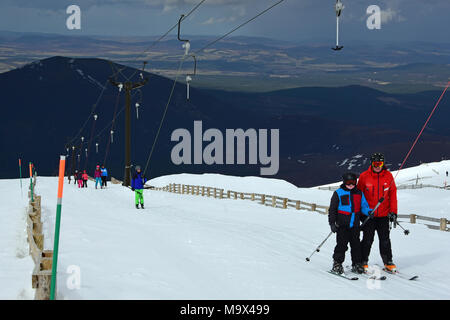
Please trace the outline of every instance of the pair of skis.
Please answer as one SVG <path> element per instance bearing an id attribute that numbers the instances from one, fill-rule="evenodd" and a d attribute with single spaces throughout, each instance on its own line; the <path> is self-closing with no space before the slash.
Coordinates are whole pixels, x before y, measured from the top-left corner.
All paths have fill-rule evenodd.
<path id="1" fill-rule="evenodd" d="M 365 273 L 360 274 L 352 271 L 345 273 L 347 272 L 340 274 L 331 270 L 329 270 L 328 273 L 350 280 L 354 281 L 355 280 L 359 280 L 359 276 L 365 277 L 365 278 L 373 280 L 385 280 L 387 279 L 386 276 L 378 276 Z M 355 275 L 350 275 L 353 274 Z"/>
<path id="2" fill-rule="evenodd" d="M 350 280 L 354 281 L 359 279 L 359 275 L 360 276 L 373 280 L 378 280 L 382 281 L 387 279 L 387 277 L 385 276 L 378 276 L 374 274 L 365 273 L 361 274 L 355 273 L 357 272 L 350 271 L 350 273 L 344 273 L 340 274 L 335 272 L 329 269 L 328 273 Z M 393 272 L 383 267 L 384 268 L 382 268 L 377 265 L 374 265 L 378 267 L 384 272 L 406 280 L 414 280 L 418 279 L 418 275 L 410 275 L 398 272 L 398 271 Z M 346 267 L 346 269 L 352 268 L 350 267 Z M 352 273 L 356 275 L 350 275 L 351 272 Z"/>
<path id="3" fill-rule="evenodd" d="M 418 275 L 414 275 L 406 274 L 402 272 L 396 271 L 394 272 L 389 270 L 384 267 L 378 266 L 380 265 L 374 265 L 381 269 L 385 272 L 389 274 L 394 275 L 403 279 L 408 280 L 417 280 L 419 276 Z"/>

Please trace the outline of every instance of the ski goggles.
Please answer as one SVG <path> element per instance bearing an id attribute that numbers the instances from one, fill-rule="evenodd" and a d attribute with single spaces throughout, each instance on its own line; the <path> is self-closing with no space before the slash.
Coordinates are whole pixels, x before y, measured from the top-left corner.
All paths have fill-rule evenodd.
<path id="1" fill-rule="evenodd" d="M 356 180 L 348 180 L 344 181 L 344 184 L 347 185 L 356 185 Z"/>
<path id="2" fill-rule="evenodd" d="M 383 161 L 374 161 L 373 163 L 372 161 L 372 166 L 377 168 L 382 167 L 383 167 L 384 163 Z"/>

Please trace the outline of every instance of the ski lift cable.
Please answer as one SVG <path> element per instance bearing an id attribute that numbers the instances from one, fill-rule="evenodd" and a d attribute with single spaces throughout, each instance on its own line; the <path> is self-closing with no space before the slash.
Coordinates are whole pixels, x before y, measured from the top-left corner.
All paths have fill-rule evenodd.
<path id="1" fill-rule="evenodd" d="M 95 104 L 94 104 L 90 114 L 89 115 L 84 123 L 81 127 L 77 135 L 75 135 L 70 141 L 69 139 L 68 145 L 70 145 L 80 136 L 82 132 L 94 113 L 106 89 L 109 82 L 109 77 L 105 82 L 99 95 L 96 100 Z M 116 77 L 119 72 L 121 72 L 121 68 L 116 71 L 115 72 L 112 62 L 108 60 L 108 64 L 109 63 L 113 73 L 112 77 Z"/>
<path id="2" fill-rule="evenodd" d="M 151 158 L 155 147 L 163 124 L 167 113 L 168 108 L 170 104 L 174 91 L 176 85 L 178 81 L 178 78 L 180 74 L 183 63 L 187 56 L 183 54 L 182 60 L 181 58 L 180 62 L 172 88 L 166 105 L 161 119 L 160 124 L 155 137 L 149 156 L 147 160 L 145 168 L 143 173 L 145 177 L 145 175 Z"/>
<path id="3" fill-rule="evenodd" d="M 116 100 L 116 104 L 114 113 L 113 118 L 108 124 L 108 125 L 103 128 L 94 138 L 95 140 L 99 140 L 101 136 L 107 132 L 108 131 L 105 130 L 109 128 L 111 133 L 115 131 L 113 131 L 115 124 L 115 122 L 121 113 L 125 110 L 125 106 L 124 106 L 117 112 L 119 101 L 119 93 Z M 109 136 L 106 148 L 105 149 L 105 155 L 104 159 L 103 164 L 105 164 L 110 150 L 110 146 L 113 141 L 112 140 L 112 136 Z M 132 94 L 131 98 L 132 100 L 137 93 L 137 92 L 136 92 Z"/>
<path id="4" fill-rule="evenodd" d="M 88 140 L 88 144 L 86 150 L 86 157 L 85 162 L 84 169 L 86 169 L 88 162 L 88 158 L 90 150 L 91 145 L 93 140 L 93 136 L 94 134 L 97 121 L 98 115 L 96 114 L 95 113 L 93 117 L 94 119 L 91 130 L 90 139 Z"/>
<path id="5" fill-rule="evenodd" d="M 110 132 L 111 134 L 108 139 L 107 145 L 105 149 L 105 155 L 104 159 L 103 164 L 106 164 L 106 160 L 109 153 L 110 145 L 112 143 L 115 121 L 116 118 L 119 101 L 120 91 L 119 91 L 116 99 L 116 103 L 113 116 Z"/>
<path id="6" fill-rule="evenodd" d="M 104 85 L 95 105 L 94 103 L 93 109 L 85 122 L 82 126 L 77 135 L 72 138 L 68 143 L 69 145 L 73 143 L 78 137 L 84 129 L 88 122 L 90 118 L 94 113 L 97 106 L 106 88 L 107 80 Z M 126 68 L 115 68 L 111 61 L 109 61 L 113 74 L 114 79 L 119 73 L 128 81 L 139 71 L 137 70 L 129 77 L 125 76 L 122 71 Z M 173 30 L 179 25 L 179 22 L 173 26 L 163 35 L 152 43 L 150 47 L 141 54 L 143 57 L 149 50 L 163 39 Z M 179 20 L 182 21 L 188 17 L 202 5 L 206 0 L 202 0 L 185 15 Z M 146 62 L 144 62 L 144 66 L 142 72 L 145 68 Z"/>
<path id="7" fill-rule="evenodd" d="M 203 4 L 206 0 L 202 0 L 185 15 L 180 19 L 182 20 L 178 22 L 173 26 L 163 35 L 152 43 L 147 50 L 146 50 L 141 54 L 143 55 L 146 53 L 153 47 L 163 39 L 172 31 L 176 28 L 178 27 L 179 23 L 187 18 Z"/>
<path id="8" fill-rule="evenodd" d="M 125 106 L 124 106 L 114 115 L 112 120 L 108 123 L 108 125 L 103 128 L 94 138 L 94 140 L 100 138 L 104 133 L 106 129 L 111 128 L 110 127 L 112 123 L 113 125 L 121 113 L 125 110 Z M 136 92 L 134 92 L 131 98 L 132 100 L 137 93 Z M 112 130 L 114 128 L 112 127 L 111 127 Z M 117 102 L 116 105 L 117 107 Z"/>
<path id="9" fill-rule="evenodd" d="M 145 175 L 153 153 L 158 138 L 169 106 L 170 102 L 172 98 L 175 87 L 184 61 L 188 55 L 184 55 L 180 62 L 180 63 L 169 97 L 168 101 L 164 110 L 164 112 L 154 141 L 148 158 L 146 164 L 143 174 Z M 198 53 L 204 50 L 208 47 L 221 40 L 242 27 L 254 20 L 265 13 L 281 3 L 285 0 L 280 0 L 274 4 L 264 10 L 253 17 L 232 30 L 226 34 L 213 41 L 209 43 L 204 47 L 198 50 L 193 54 L 194 56 Z"/>
<path id="10" fill-rule="evenodd" d="M 392 184 L 396 179 L 399 173 L 402 169 L 419 139 L 428 124 L 428 123 L 435 111 L 439 105 L 447 90 L 450 86 L 450 81 L 449 81 L 446 86 L 440 97 L 429 115 L 422 128 L 412 145 L 404 159 L 400 167 L 397 171 L 396 174 L 391 181 L 387 188 L 384 188 L 384 190 L 382 196 L 375 207 L 372 211 L 376 211 L 376 210 L 385 199 L 386 194 L 388 190 L 390 190 Z M 369 217 L 363 222 L 363 226 L 370 217 Z"/>
<path id="11" fill-rule="evenodd" d="M 418 135 L 415 140 L 413 144 L 402 163 L 400 167 L 395 176 L 394 181 L 397 176 L 399 172 L 402 168 L 408 158 L 415 146 L 423 132 L 428 124 L 428 123 L 435 111 L 439 105 L 442 99 L 450 85 L 450 81 L 449 81 L 446 86 L 440 97 L 435 105 L 426 121 Z"/>
<path id="12" fill-rule="evenodd" d="M 174 25 L 165 33 L 156 40 L 152 42 L 153 43 L 138 56 L 138 61 L 140 58 L 144 58 L 146 57 L 146 53 L 149 51 L 157 44 L 162 40 L 171 32 L 178 27 L 180 22 L 185 20 L 187 18 L 203 4 L 206 0 L 201 0 L 198 4 L 191 9 L 188 13 L 181 18 L 181 20 Z M 137 72 L 137 70 L 136 70 L 129 79 L 131 79 Z"/>
<path id="13" fill-rule="evenodd" d="M 73 138 L 69 140 L 68 145 L 71 145 L 81 134 L 89 120 L 92 115 L 94 114 L 96 106 L 97 106 L 103 94 L 109 79 L 108 79 L 103 86 L 103 88 L 97 100 L 91 113 L 77 134 Z M 158 43 L 162 40 L 172 31 L 179 25 L 177 23 L 171 27 L 168 31 L 156 40 L 145 50 L 139 55 L 145 58 L 145 54 Z M 202 0 L 195 6 L 184 16 L 182 20 L 186 19 L 203 4 L 207 0 Z M 126 78 L 121 71 L 124 69 L 118 69 L 115 73 L 113 68 L 113 77 L 116 77 L 119 72 Z M 111 61 L 109 61 L 112 69 L 113 67 Z M 129 79 L 133 77 L 137 71 L 135 72 Z"/>
<path id="14" fill-rule="evenodd" d="M 70 145 L 80 136 L 82 132 L 94 113 L 103 95 L 109 81 L 109 79 L 107 79 L 104 84 L 100 93 L 96 100 L 96 103 L 94 104 L 90 114 L 84 123 L 81 127 L 78 133 L 70 140 L 68 144 Z"/>
<path id="15" fill-rule="evenodd" d="M 284 2 L 284 0 L 280 0 L 264 10 L 245 22 L 238 26 L 233 29 L 224 35 L 213 41 L 209 43 L 200 49 L 194 52 L 194 56 L 216 43 L 225 38 L 236 31 L 252 21 L 256 19 L 260 16 L 264 14 L 276 6 Z"/>

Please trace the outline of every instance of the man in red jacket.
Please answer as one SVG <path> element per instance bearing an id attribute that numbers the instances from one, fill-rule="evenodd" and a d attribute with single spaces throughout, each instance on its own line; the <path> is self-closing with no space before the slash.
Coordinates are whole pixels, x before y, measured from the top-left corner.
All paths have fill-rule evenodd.
<path id="1" fill-rule="evenodd" d="M 396 272 L 396 267 L 392 260 L 392 255 L 389 222 L 395 222 L 397 218 L 397 190 L 394 179 L 392 175 L 385 166 L 385 160 L 383 154 L 379 153 L 374 153 L 371 157 L 371 164 L 370 168 L 361 174 L 356 188 L 362 191 L 370 207 L 374 208 L 382 197 L 384 199 L 374 213 L 373 219 L 368 220 L 362 229 L 363 233 L 363 238 L 361 242 L 362 259 L 364 268 L 367 270 L 369 257 L 371 248 L 374 238 L 375 231 L 377 232 L 379 240 L 379 249 L 385 268 L 392 272 Z"/>

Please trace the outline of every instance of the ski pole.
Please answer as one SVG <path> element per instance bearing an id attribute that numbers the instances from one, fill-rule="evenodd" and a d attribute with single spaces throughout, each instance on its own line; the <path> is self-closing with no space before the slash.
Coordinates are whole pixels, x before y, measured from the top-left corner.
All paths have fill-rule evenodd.
<path id="1" fill-rule="evenodd" d="M 328 239 L 332 234 L 334 232 L 330 232 L 326 238 L 322 242 L 314 251 L 310 256 L 306 258 L 306 261 L 309 262 L 311 257 L 312 257 L 312 254 L 313 256 L 315 252 L 319 252 L 321 247 L 322 247 L 322 246 Z"/>
<path id="2" fill-rule="evenodd" d="M 381 198 L 380 198 L 377 204 L 374 208 L 375 209 L 371 210 L 374 215 L 375 212 L 383 201 L 384 201 L 384 197 L 383 197 Z M 363 222 L 360 226 L 360 230 L 362 230 L 362 228 L 368 221 L 368 220 L 372 219 L 373 216 L 371 215 L 369 215 Z"/>
<path id="3" fill-rule="evenodd" d="M 404 232 L 405 235 L 407 235 L 411 232 L 407 229 L 405 229 L 398 223 L 397 219 L 394 223 L 396 223 L 394 224 L 400 226 L 400 227 Z"/>

